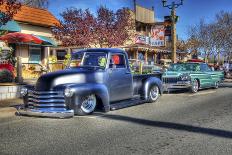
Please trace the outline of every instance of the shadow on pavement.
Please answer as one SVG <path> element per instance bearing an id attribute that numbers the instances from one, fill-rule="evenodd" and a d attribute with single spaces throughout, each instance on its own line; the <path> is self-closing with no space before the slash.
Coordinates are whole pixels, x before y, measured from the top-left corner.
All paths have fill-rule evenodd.
<path id="1" fill-rule="evenodd" d="M 232 83 L 223 83 L 219 85 L 219 88 L 232 88 Z"/>
<path id="2" fill-rule="evenodd" d="M 190 132 L 202 134 L 219 137 L 232 139 L 232 132 L 230 131 L 223 130 L 219 129 L 208 128 L 200 127 L 189 125 L 182 124 L 169 122 L 155 121 L 143 119 L 130 117 L 126 116 L 116 115 L 107 114 L 102 117 L 103 118 L 109 119 L 122 121 L 127 122 L 129 122 L 142 125 L 156 127 L 161 128 L 172 129 L 177 130 Z"/>

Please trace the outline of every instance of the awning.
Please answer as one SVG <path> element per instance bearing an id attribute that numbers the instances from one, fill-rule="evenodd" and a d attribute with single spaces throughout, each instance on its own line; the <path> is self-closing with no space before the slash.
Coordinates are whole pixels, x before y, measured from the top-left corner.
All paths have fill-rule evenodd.
<path id="1" fill-rule="evenodd" d="M 9 33 L 5 35 L 1 36 L 0 35 L 0 40 L 1 40 L 5 41 L 9 43 L 26 44 L 33 45 L 50 46 L 57 46 L 57 43 L 51 39 L 47 37 L 43 36 L 36 35 L 30 34 L 26 34 L 18 32 L 13 32 L 15 33 Z"/>
<path id="2" fill-rule="evenodd" d="M 18 32 L 13 32 L 15 33 L 9 33 L 0 37 L 0 40 L 7 41 L 5 42 L 12 43 L 16 43 L 20 44 L 29 43 L 38 44 L 42 44 L 43 41 L 36 37 L 32 35 L 28 34 L 26 34 Z"/>
<path id="3" fill-rule="evenodd" d="M 34 35 L 43 41 L 42 45 L 47 46 L 52 46 L 56 47 L 57 46 L 57 42 L 56 42 L 53 40 L 51 38 L 39 35 Z"/>
<path id="4" fill-rule="evenodd" d="M 0 29 L 1 30 L 9 31 L 14 32 L 20 32 L 21 30 L 21 28 L 18 23 L 13 20 L 12 21 L 8 21 L 6 24 L 1 26 Z"/>

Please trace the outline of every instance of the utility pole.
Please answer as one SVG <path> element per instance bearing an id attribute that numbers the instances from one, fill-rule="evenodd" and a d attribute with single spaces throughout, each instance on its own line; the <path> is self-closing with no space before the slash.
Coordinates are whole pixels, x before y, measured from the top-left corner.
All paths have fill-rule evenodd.
<path id="1" fill-rule="evenodd" d="M 167 0 L 162 0 L 163 6 L 163 7 L 167 7 L 167 8 L 171 9 L 171 13 L 172 27 L 171 33 L 172 37 L 172 62 L 175 63 L 176 61 L 176 19 L 177 21 L 176 16 L 176 8 L 177 8 L 181 5 L 183 5 L 183 0 L 180 1 L 182 2 L 178 3 L 175 3 L 174 1 L 169 5 L 165 4 L 167 3 Z"/>

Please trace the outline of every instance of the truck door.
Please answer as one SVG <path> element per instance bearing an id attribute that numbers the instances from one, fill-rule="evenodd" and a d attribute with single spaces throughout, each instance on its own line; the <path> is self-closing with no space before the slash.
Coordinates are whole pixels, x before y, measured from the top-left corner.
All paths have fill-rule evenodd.
<path id="1" fill-rule="evenodd" d="M 115 53 L 117 54 L 111 54 L 109 69 L 109 78 L 110 94 L 110 98 L 111 102 L 114 101 L 118 101 L 132 98 L 132 91 L 133 93 L 132 87 L 133 89 L 132 82 L 132 75 L 128 67 L 125 55 L 120 53 Z"/>

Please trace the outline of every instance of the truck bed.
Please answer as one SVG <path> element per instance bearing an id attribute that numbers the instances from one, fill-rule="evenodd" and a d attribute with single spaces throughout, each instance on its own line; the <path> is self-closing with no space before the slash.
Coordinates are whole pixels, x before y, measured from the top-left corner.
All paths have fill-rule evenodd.
<path id="1" fill-rule="evenodd" d="M 162 77 L 162 73 L 154 73 L 150 74 L 134 74 L 133 77 L 133 90 L 134 88 L 133 93 L 133 95 L 139 95 L 139 94 L 141 95 L 143 91 L 143 84 L 147 79 L 151 77 L 155 77 L 161 79 Z"/>

